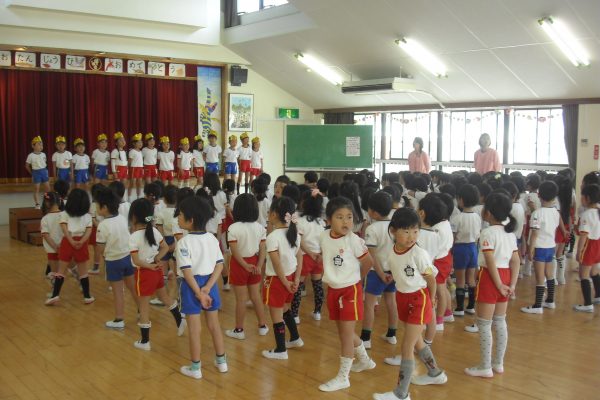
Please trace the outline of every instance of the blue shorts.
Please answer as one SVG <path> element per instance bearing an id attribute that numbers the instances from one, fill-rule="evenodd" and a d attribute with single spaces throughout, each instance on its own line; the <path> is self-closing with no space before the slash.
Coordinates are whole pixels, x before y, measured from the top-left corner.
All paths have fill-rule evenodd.
<path id="1" fill-rule="evenodd" d="M 41 183 L 45 183 L 49 181 L 48 174 L 48 170 L 45 168 L 42 169 L 32 170 L 32 177 L 33 183 L 37 184 Z"/>
<path id="2" fill-rule="evenodd" d="M 106 269 L 106 280 L 110 282 L 119 281 L 123 280 L 123 278 L 130 276 L 134 274 L 134 268 L 131 261 L 131 257 L 132 256 L 128 255 L 120 260 L 105 261 Z"/>
<path id="3" fill-rule="evenodd" d="M 388 293 L 392 293 L 396 292 L 395 281 L 388 284 L 382 281 L 374 270 L 370 270 L 365 278 L 364 291 L 366 293 L 378 296 L 385 292 Z M 386 274 L 390 274 L 388 271 Z"/>
<path id="4" fill-rule="evenodd" d="M 57 171 L 57 178 L 60 180 L 67 181 L 65 182 L 70 182 L 70 175 L 71 171 L 70 168 L 58 168 Z"/>
<path id="5" fill-rule="evenodd" d="M 95 165 L 95 178 L 102 180 L 108 180 L 108 166 L 106 165 Z"/>
<path id="6" fill-rule="evenodd" d="M 206 163 L 206 172 L 217 173 L 219 172 L 219 164 L 217 163 Z"/>
<path id="7" fill-rule="evenodd" d="M 226 162 L 225 165 L 225 174 L 233 174 L 233 175 L 237 174 L 237 163 L 233 162 Z"/>
<path id="8" fill-rule="evenodd" d="M 535 248 L 534 259 L 534 261 L 547 263 L 552 262 L 555 253 L 555 249 L 554 247 L 552 248 Z"/>
<path id="9" fill-rule="evenodd" d="M 522 238 L 518 238 L 517 241 L 517 247 L 520 247 L 522 243 Z"/>
<path id="10" fill-rule="evenodd" d="M 454 269 L 478 268 L 478 249 L 476 243 L 456 243 L 453 248 L 453 265 Z"/>
<path id="11" fill-rule="evenodd" d="M 180 289 L 180 302 L 181 306 L 180 311 L 185 314 L 200 314 L 202 310 L 207 311 L 217 311 L 220 307 L 221 303 L 217 284 L 213 285 L 208 295 L 212 298 L 212 303 L 210 308 L 203 308 L 199 299 L 197 299 L 194 293 L 185 280 L 183 278 Z M 210 279 L 211 275 L 201 276 L 196 274 L 194 277 L 199 287 L 201 288 L 206 285 L 207 281 Z"/>
<path id="12" fill-rule="evenodd" d="M 164 236 L 164 239 L 167 245 L 169 245 L 169 246 L 175 242 L 175 240 L 174 236 Z M 165 261 L 167 261 L 171 259 L 174 259 L 173 254 L 173 252 L 167 252 L 167 254 L 160 260 Z"/>
<path id="13" fill-rule="evenodd" d="M 83 170 L 74 170 L 74 179 L 75 183 L 87 183 L 89 180 L 89 172 L 86 168 L 85 170 L 81 169 Z"/>

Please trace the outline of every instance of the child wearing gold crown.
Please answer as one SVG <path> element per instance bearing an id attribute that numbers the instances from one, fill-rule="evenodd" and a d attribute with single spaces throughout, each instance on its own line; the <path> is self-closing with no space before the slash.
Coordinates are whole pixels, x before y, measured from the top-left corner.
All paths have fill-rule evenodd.
<path id="1" fill-rule="evenodd" d="M 43 143 L 40 136 L 37 136 L 32 139 L 31 144 L 33 151 L 27 156 L 25 167 L 27 171 L 31 174 L 33 183 L 35 188 L 33 195 L 35 204 L 35 208 L 40 209 L 40 204 L 38 200 L 39 195 L 40 185 L 44 184 L 44 192 L 50 191 L 50 187 L 48 182 L 49 178 L 48 179 L 47 161 L 45 153 L 43 153 Z"/>
<path id="2" fill-rule="evenodd" d="M 141 132 L 132 136 L 132 147 L 128 153 L 129 165 L 131 173 L 131 184 L 129 188 L 129 198 L 131 203 L 133 189 L 136 188 L 136 198 L 142 197 L 142 192 L 144 181 L 144 166 L 142 148 L 143 144 Z"/>
<path id="3" fill-rule="evenodd" d="M 240 187 L 242 178 L 242 174 L 244 176 L 245 190 L 244 192 L 247 193 L 250 174 L 250 169 L 252 154 L 252 148 L 249 143 L 249 136 L 247 132 L 243 132 L 240 136 L 240 139 L 242 143 L 238 150 L 239 154 L 239 176 L 237 182 L 237 189 L 238 195 L 240 192 Z"/>
<path id="4" fill-rule="evenodd" d="M 218 174 L 219 172 L 219 168 L 220 154 L 222 153 L 222 149 L 217 143 L 217 136 L 216 131 L 213 130 L 212 129 L 208 135 L 209 145 L 205 147 L 203 151 L 206 164 L 206 172 L 212 172 Z"/>
<path id="5" fill-rule="evenodd" d="M 180 140 L 180 146 L 181 150 L 177 157 L 178 161 L 178 179 L 180 188 L 185 187 L 189 187 L 189 179 L 191 175 L 191 171 L 193 159 L 193 153 L 189 151 L 190 146 L 188 137 L 186 137 Z"/>
<path id="6" fill-rule="evenodd" d="M 237 137 L 234 135 L 230 135 L 228 141 L 230 146 L 223 152 L 223 156 L 225 164 L 225 179 L 231 179 L 235 181 L 237 178 L 237 172 L 239 153 L 237 149 Z"/>
<path id="7" fill-rule="evenodd" d="M 85 152 L 85 144 L 83 139 L 78 138 L 74 140 L 74 145 L 76 153 L 73 156 L 72 163 L 72 167 L 74 171 L 73 176 L 74 176 L 75 186 L 85 190 L 87 190 L 87 184 L 89 181 L 89 176 L 90 158 Z"/>
<path id="8" fill-rule="evenodd" d="M 250 183 L 260 175 L 263 171 L 263 155 L 260 149 L 261 144 L 258 136 L 252 139 L 252 150 L 250 172 L 251 179 Z"/>
<path id="9" fill-rule="evenodd" d="M 72 163 L 72 153 L 66 150 L 66 138 L 63 136 L 57 136 L 55 140 L 56 152 L 54 152 L 52 156 L 52 160 L 53 174 L 56 180 L 61 180 L 69 182 L 73 179 L 71 161 Z"/>
<path id="10" fill-rule="evenodd" d="M 195 144 L 193 151 L 193 171 L 196 178 L 196 185 L 194 189 L 201 187 L 203 185 L 203 181 L 205 169 L 205 164 L 203 153 L 204 146 L 204 142 L 201 135 L 199 134 L 194 137 Z"/>
<path id="11" fill-rule="evenodd" d="M 126 142 L 124 136 L 122 132 L 118 131 L 113 136 L 115 143 L 115 149 L 112 150 L 111 155 L 111 170 L 113 174 L 113 178 L 117 181 L 122 182 L 127 189 L 128 183 L 128 160 L 127 153 L 125 149 Z"/>
<path id="12" fill-rule="evenodd" d="M 171 183 L 174 178 L 174 166 L 175 156 L 174 152 L 170 148 L 170 139 L 166 136 L 160 137 L 161 151 L 157 155 L 157 159 L 159 163 L 159 177 L 162 182 L 166 185 Z"/>
<path id="13" fill-rule="evenodd" d="M 144 169 L 144 175 L 146 183 L 150 183 L 158 178 L 157 159 L 157 155 L 158 151 L 155 147 L 155 141 L 153 133 L 150 132 L 145 135 L 144 138 L 146 142 L 146 146 L 142 149 Z"/>
<path id="14" fill-rule="evenodd" d="M 94 150 L 92 154 L 92 163 L 94 174 L 94 183 L 101 183 L 106 185 L 108 180 L 108 165 L 110 161 L 110 154 L 107 150 L 107 134 L 102 133 L 97 136 L 97 149 Z"/>

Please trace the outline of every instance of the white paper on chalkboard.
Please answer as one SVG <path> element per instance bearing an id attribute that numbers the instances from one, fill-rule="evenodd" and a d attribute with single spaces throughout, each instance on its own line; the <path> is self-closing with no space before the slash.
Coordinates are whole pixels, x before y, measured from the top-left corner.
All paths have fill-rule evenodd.
<path id="1" fill-rule="evenodd" d="M 349 157 L 360 157 L 360 137 L 346 137 L 346 156 Z"/>

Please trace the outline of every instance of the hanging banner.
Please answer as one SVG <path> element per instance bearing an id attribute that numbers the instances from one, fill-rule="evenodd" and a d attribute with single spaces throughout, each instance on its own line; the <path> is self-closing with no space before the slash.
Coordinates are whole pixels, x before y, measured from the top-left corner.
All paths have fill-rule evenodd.
<path id="1" fill-rule="evenodd" d="M 36 66 L 36 55 L 35 53 L 27 52 L 15 52 L 15 66 L 20 67 L 31 68 L 35 68 Z"/>
<path id="2" fill-rule="evenodd" d="M 166 67 L 165 63 L 150 61 L 148 61 L 148 68 L 147 73 L 148 75 L 159 76 L 165 76 L 165 73 Z"/>
<path id="3" fill-rule="evenodd" d="M 185 64 L 176 64 L 173 63 L 169 64 L 169 76 L 174 77 L 184 77 L 186 76 L 185 72 L 186 68 Z"/>
<path id="4" fill-rule="evenodd" d="M 86 71 L 86 56 L 66 55 L 65 58 L 65 68 L 68 70 Z"/>
<path id="5" fill-rule="evenodd" d="M 112 58 L 105 58 L 105 72 L 114 73 L 123 73 L 123 61 L 122 59 Z"/>
<path id="6" fill-rule="evenodd" d="M 141 60 L 129 60 L 127 63 L 127 72 L 130 74 L 145 74 L 145 61 Z"/>
<path id="7" fill-rule="evenodd" d="M 40 57 L 40 67 L 46 69 L 60 69 L 61 67 L 61 59 L 60 55 L 54 54 L 48 54 L 42 53 Z"/>
<path id="8" fill-rule="evenodd" d="M 222 74 L 221 68 L 217 67 L 204 67 L 200 66 L 197 70 L 197 87 L 198 93 L 197 97 L 198 105 L 198 126 L 204 140 L 207 140 L 208 133 L 212 130 L 216 131 L 219 139 L 221 138 L 222 129 L 221 125 L 222 107 L 221 96 Z"/>
<path id="9" fill-rule="evenodd" d="M 12 62 L 11 52 L 9 51 L 0 51 L 0 66 L 11 66 Z"/>

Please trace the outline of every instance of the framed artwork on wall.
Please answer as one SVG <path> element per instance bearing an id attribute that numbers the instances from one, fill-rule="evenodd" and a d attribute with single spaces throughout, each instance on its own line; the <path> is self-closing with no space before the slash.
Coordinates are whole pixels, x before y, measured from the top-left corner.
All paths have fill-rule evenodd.
<path id="1" fill-rule="evenodd" d="M 254 98 L 253 94 L 243 94 L 229 93 L 229 124 L 228 131 L 238 132 L 251 131 L 253 130 L 253 120 Z"/>

